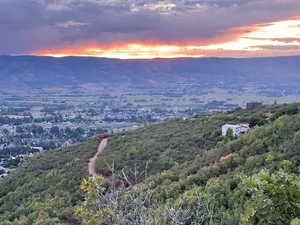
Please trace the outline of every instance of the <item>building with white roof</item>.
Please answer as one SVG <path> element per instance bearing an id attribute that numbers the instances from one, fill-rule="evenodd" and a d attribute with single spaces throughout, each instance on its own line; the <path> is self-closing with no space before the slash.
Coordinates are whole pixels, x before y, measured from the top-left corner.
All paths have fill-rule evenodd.
<path id="1" fill-rule="evenodd" d="M 226 124 L 222 126 L 222 136 L 226 136 L 227 133 L 229 129 L 232 129 L 233 133 L 233 136 L 238 136 L 242 133 L 246 133 L 250 128 L 249 129 L 249 124 L 235 124 L 237 125 L 230 124 Z"/>

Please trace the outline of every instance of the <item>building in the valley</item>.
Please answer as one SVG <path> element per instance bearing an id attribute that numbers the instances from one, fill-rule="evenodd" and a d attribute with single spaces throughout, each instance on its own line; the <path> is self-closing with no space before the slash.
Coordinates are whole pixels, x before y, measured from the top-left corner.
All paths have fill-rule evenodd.
<path id="1" fill-rule="evenodd" d="M 61 146 L 62 147 L 68 147 L 72 145 L 72 144 L 71 140 L 68 140 L 64 142 Z"/>
<path id="2" fill-rule="evenodd" d="M 261 107 L 263 104 L 260 102 L 250 102 L 246 104 L 246 108 L 249 109 L 255 109 Z"/>
<path id="3" fill-rule="evenodd" d="M 43 151 L 45 149 L 42 147 L 31 147 L 32 150 Z"/>
<path id="4" fill-rule="evenodd" d="M 226 136 L 227 133 L 229 129 L 232 129 L 233 135 L 234 136 L 238 136 L 243 133 L 246 133 L 250 128 L 249 129 L 249 124 L 235 124 L 237 125 L 230 124 L 226 124 L 222 126 L 222 136 Z"/>

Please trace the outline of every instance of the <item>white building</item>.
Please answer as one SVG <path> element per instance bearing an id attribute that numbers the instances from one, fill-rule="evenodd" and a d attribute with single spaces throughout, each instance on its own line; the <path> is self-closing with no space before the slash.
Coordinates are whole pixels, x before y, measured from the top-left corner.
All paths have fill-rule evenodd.
<path id="1" fill-rule="evenodd" d="M 41 151 L 45 150 L 42 148 L 44 147 L 31 147 L 31 149 Z"/>
<path id="2" fill-rule="evenodd" d="M 250 128 L 249 129 L 249 124 L 240 124 L 234 125 L 230 124 L 226 124 L 222 126 L 222 136 L 226 136 L 228 129 L 232 129 L 233 133 L 233 136 L 238 136 L 242 133 L 246 133 Z"/>

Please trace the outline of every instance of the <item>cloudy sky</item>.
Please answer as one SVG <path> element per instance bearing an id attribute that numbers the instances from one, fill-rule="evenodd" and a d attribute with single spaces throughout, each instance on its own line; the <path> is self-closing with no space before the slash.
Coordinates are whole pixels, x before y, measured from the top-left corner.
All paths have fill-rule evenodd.
<path id="1" fill-rule="evenodd" d="M 68 55 L 94 56 L 118 58 L 189 57 L 203 57 L 214 56 L 243 57 L 285 55 L 291 55 L 300 54 L 300 0 L 172 0 L 18 0 L 0 0 L 0 23 L 1 27 L 0 40 L 0 54 L 20 55 L 24 54 L 61 56 Z"/>

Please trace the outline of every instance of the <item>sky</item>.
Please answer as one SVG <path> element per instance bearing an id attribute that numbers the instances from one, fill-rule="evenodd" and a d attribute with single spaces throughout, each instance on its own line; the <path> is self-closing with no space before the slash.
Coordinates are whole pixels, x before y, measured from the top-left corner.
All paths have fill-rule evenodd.
<path id="1" fill-rule="evenodd" d="M 213 57 L 252 57 L 294 55 L 300 55 L 300 0 L 294 0 L 141 0 L 0 0 L 0 55 L 46 55 L 59 57 L 72 55 L 117 58 L 126 59 L 139 58 Z"/>

